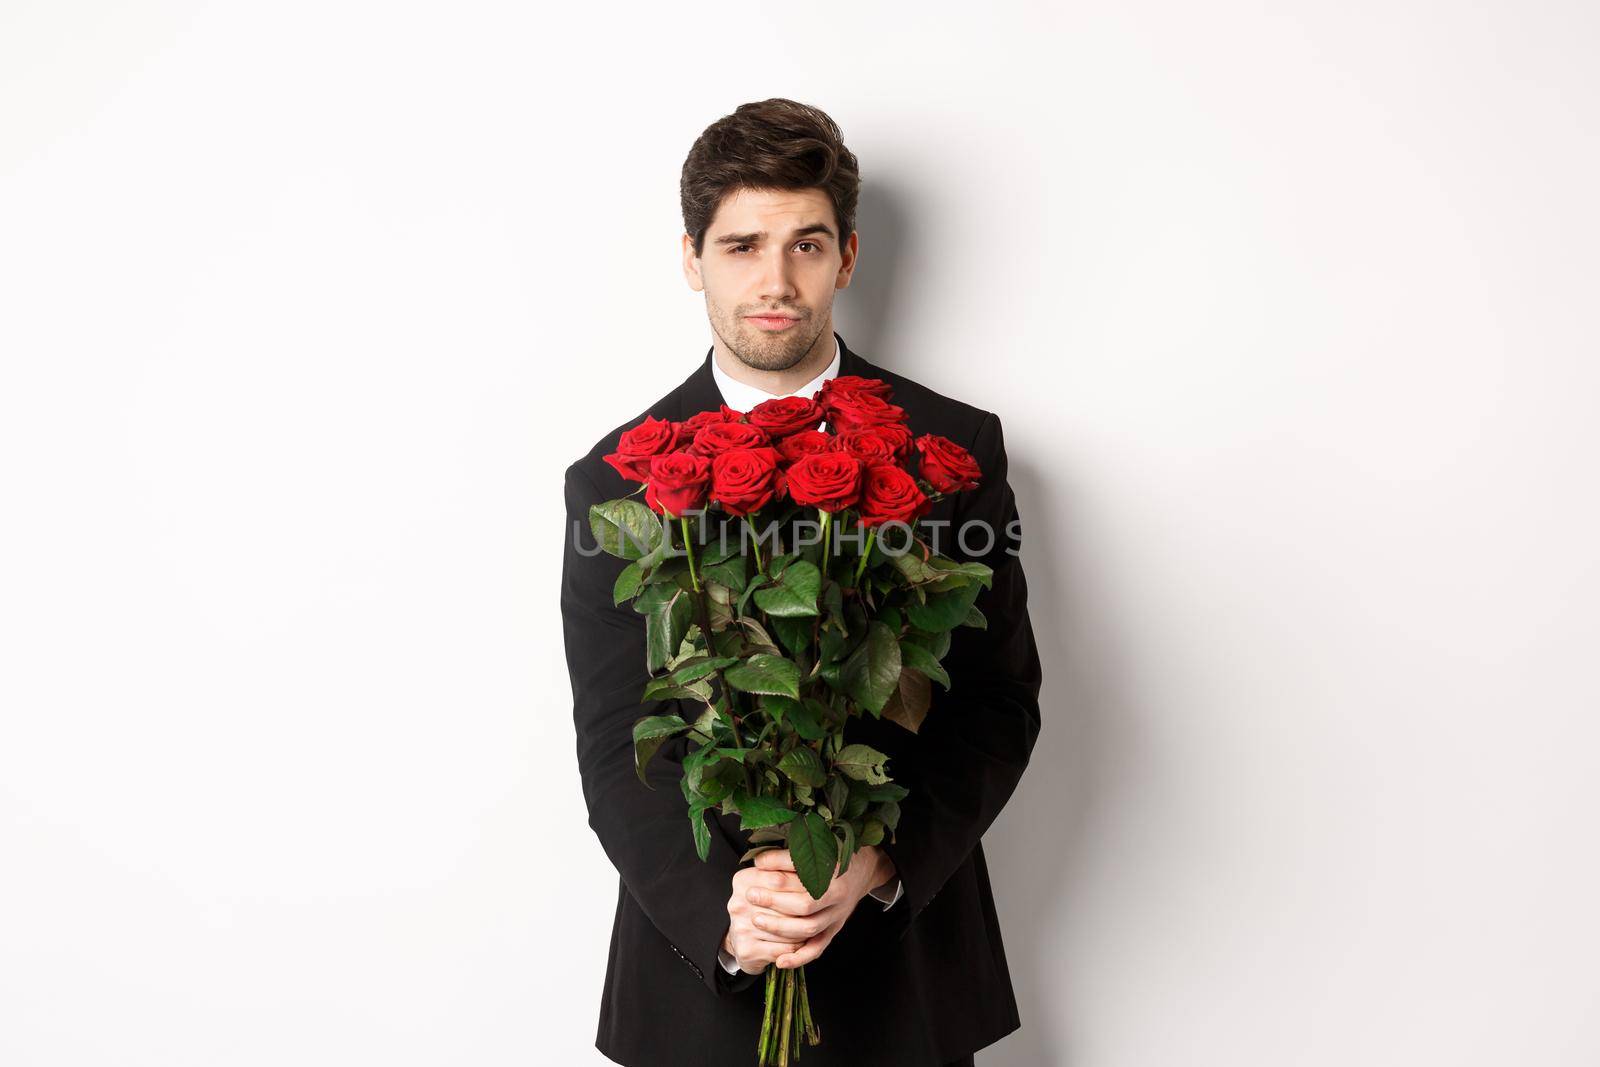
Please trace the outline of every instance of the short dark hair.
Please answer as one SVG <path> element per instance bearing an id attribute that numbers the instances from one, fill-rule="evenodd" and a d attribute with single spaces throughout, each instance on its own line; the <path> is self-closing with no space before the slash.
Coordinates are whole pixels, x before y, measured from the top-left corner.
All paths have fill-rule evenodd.
<path id="1" fill-rule="evenodd" d="M 841 245 L 854 230 L 860 180 L 856 157 L 845 147 L 839 126 L 822 110 L 783 97 L 743 104 L 705 129 L 693 144 L 684 163 L 680 181 L 680 198 L 686 233 L 691 236 L 696 257 L 702 256 L 706 231 L 724 196 L 743 189 L 822 189 L 832 200 Z"/>

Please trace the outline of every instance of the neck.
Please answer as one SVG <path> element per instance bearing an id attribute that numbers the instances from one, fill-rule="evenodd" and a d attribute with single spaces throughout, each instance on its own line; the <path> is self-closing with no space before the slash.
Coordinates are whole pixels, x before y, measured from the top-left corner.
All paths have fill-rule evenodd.
<path id="1" fill-rule="evenodd" d="M 832 361 L 836 344 L 830 316 L 827 326 L 804 357 L 792 367 L 783 370 L 769 371 L 753 368 L 744 363 L 724 345 L 720 336 L 713 334 L 713 357 L 721 370 L 735 380 L 776 396 L 787 395 L 800 388 L 823 372 Z"/>

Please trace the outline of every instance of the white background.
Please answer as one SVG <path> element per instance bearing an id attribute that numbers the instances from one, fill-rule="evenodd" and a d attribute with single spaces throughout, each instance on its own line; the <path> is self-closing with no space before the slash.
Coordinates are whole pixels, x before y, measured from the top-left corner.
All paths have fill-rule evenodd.
<path id="1" fill-rule="evenodd" d="M 1587 1066 L 1600 1062 L 1596 508 L 1600 22 L 1591 4 L 1411 3 L 923 7 L 696 5 L 637 9 L 371 3 L 8 3 L 0 7 L 0 997 L 0 1060 L 9 1066 L 601 1064 L 592 1046 L 617 878 L 584 821 L 557 604 L 563 468 L 603 433 L 682 381 L 711 343 L 702 302 L 679 275 L 677 174 L 697 132 L 742 101 L 785 94 L 828 109 L 862 162 L 861 267 L 838 303 L 838 330 L 865 356 L 1003 416 L 1046 682 L 1035 762 L 986 842 L 1024 1027 L 978 1056 L 984 1067 Z"/>

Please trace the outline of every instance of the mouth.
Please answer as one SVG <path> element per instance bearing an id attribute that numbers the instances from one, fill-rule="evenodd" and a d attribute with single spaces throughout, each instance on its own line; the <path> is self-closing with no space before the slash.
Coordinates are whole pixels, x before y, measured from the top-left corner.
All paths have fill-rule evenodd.
<path id="1" fill-rule="evenodd" d="M 761 329 L 769 331 L 779 331 L 791 327 L 800 320 L 794 317 L 775 315 L 751 315 L 745 317 Z"/>

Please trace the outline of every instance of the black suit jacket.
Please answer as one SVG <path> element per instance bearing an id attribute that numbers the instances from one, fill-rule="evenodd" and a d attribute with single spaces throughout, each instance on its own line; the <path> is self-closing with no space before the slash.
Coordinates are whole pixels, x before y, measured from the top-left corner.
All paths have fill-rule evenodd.
<path id="1" fill-rule="evenodd" d="M 894 836 L 883 844 L 904 883 L 904 896 L 888 910 L 866 898 L 818 960 L 806 965 L 808 992 L 823 1044 L 801 1048 L 807 1067 L 939 1067 L 996 1041 L 1021 1026 L 980 840 L 1014 791 L 1040 731 L 1041 666 L 1028 614 L 1026 584 L 1019 556 L 1020 530 L 999 417 L 866 361 L 837 334 L 841 374 L 886 379 L 915 432 L 940 434 L 967 447 L 983 468 L 982 487 L 941 499 L 924 520 L 951 520 L 940 532 L 939 551 L 951 558 L 982 561 L 994 568 L 993 586 L 976 597 L 988 628 L 957 627 L 944 663 L 953 685 L 948 694 L 935 683 L 931 708 L 918 734 L 870 716 L 850 723 L 846 735 L 887 753 L 889 776 L 909 789 Z M 564 471 L 567 529 L 560 597 L 573 696 L 577 756 L 589 823 L 620 876 L 595 1046 L 611 1060 L 632 1067 L 748 1067 L 754 1060 L 763 1007 L 764 977 L 726 974 L 716 956 L 729 925 L 731 882 L 749 842 L 735 815 L 707 814 L 712 831 L 709 860 L 697 855 L 678 779 L 689 742 L 681 736 L 661 748 L 647 770 L 653 791 L 637 780 L 631 730 L 642 715 L 695 714 L 679 700 L 640 702 L 646 671 L 644 618 L 627 602 L 612 606 L 612 586 L 625 561 L 597 551 L 586 519 L 589 506 L 637 490 L 601 459 L 646 415 L 679 420 L 722 403 L 709 348 L 701 365 L 665 397 L 609 432 Z M 959 545 L 954 535 L 964 522 L 981 519 L 996 533 L 991 547 L 978 527 Z"/>

